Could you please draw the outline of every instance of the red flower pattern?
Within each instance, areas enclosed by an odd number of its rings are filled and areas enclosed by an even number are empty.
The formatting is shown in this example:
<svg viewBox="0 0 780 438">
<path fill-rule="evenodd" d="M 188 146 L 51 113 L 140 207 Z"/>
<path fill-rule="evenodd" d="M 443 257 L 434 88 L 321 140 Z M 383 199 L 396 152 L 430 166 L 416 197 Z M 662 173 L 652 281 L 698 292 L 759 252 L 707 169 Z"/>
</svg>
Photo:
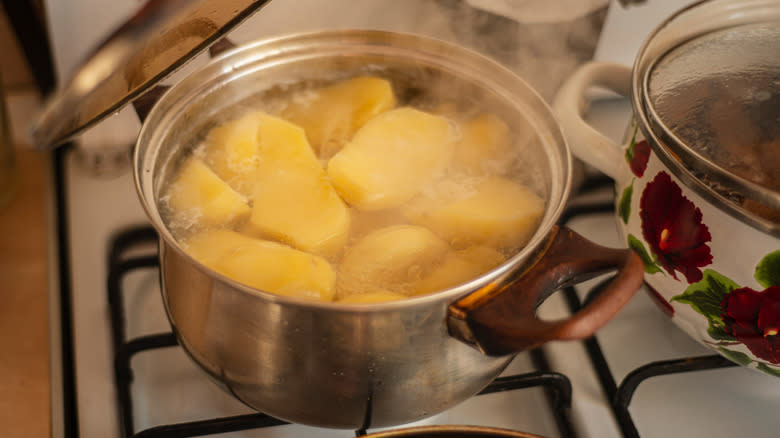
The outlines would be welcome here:
<svg viewBox="0 0 780 438">
<path fill-rule="evenodd" d="M 684 275 L 688 283 L 693 283 L 702 279 L 701 267 L 711 264 L 712 256 L 707 242 L 711 241 L 711 236 L 706 225 L 702 223 L 702 214 L 699 208 L 683 195 L 680 188 L 667 173 L 662 171 L 645 187 L 640 202 L 640 214 L 643 237 L 657 257 L 657 262 L 671 275 L 677 280 L 676 270 Z"/>
<path fill-rule="evenodd" d="M 772 286 L 761 292 L 748 288 L 735 289 L 725 296 L 721 303 L 722 312 L 721 316 L 725 325 L 725 331 L 739 340 L 757 357 L 773 364 L 780 364 L 780 314 L 780 286 Z"/>
<path fill-rule="evenodd" d="M 650 154 L 651 149 L 647 141 L 643 140 L 632 145 L 626 152 L 626 159 L 633 174 L 638 177 L 642 177 L 646 169 Z"/>
</svg>

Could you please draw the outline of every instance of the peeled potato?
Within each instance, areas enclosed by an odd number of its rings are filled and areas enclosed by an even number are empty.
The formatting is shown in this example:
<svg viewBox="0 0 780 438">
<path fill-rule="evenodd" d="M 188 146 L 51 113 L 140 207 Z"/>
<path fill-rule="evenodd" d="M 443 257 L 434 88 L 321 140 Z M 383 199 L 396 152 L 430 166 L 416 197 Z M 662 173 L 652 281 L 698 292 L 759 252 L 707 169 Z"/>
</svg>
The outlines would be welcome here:
<svg viewBox="0 0 780 438">
<path fill-rule="evenodd" d="M 221 179 L 201 160 L 191 156 L 183 163 L 169 189 L 168 204 L 175 214 L 195 218 L 201 225 L 213 225 L 226 224 L 244 218 L 250 214 L 250 209 L 244 197 L 235 191 L 225 182 Z"/>
<path fill-rule="evenodd" d="M 450 162 L 456 136 L 455 131 L 446 119 L 408 107 L 386 111 L 373 118 L 360 129 L 346 146 L 328 162 L 328 173 L 337 191 L 350 204 L 363 210 L 379 210 L 398 206 L 415 196 L 424 184 L 436 177 Z"/>
<path fill-rule="evenodd" d="M 253 185 L 252 179 L 259 160 L 259 136 L 261 124 L 267 116 L 261 112 L 251 112 L 241 117 L 214 128 L 209 133 L 206 139 L 205 155 L 204 159 L 214 171 L 218 175 L 237 191 L 247 196 L 251 196 Z"/>
<path fill-rule="evenodd" d="M 394 107 L 396 102 L 392 87 L 389 81 L 377 77 L 363 76 L 343 81 L 336 84 L 312 91 L 301 98 L 293 100 L 281 115 L 286 119 L 303 127 L 310 142 L 321 158 L 329 158 L 339 151 L 360 127 L 376 115 Z"/>
<path fill-rule="evenodd" d="M 472 245 L 484 245 L 500 248 L 516 248 L 525 244 L 535 230 L 544 212 L 545 201 L 527 187 L 509 179 L 498 177 L 484 177 L 476 180 L 470 188 L 459 193 L 456 191 L 449 197 L 433 199 L 422 196 L 407 205 L 403 210 L 412 222 L 427 227 L 456 247 Z"/>
<path fill-rule="evenodd" d="M 453 164 L 461 169 L 477 173 L 505 173 L 512 164 L 514 153 L 510 129 L 504 121 L 493 114 L 484 113 L 467 121 L 461 125 L 462 138 L 455 145 Z"/>
<path fill-rule="evenodd" d="M 505 260 L 504 255 L 492 248 L 484 246 L 476 246 L 457 251 L 453 251 L 448 253 L 441 264 L 415 286 L 415 295 L 431 293 L 461 284 L 473 279 L 498 266 Z"/>
<path fill-rule="evenodd" d="M 341 262 L 337 287 L 339 299 L 358 294 L 384 292 L 390 291 L 399 293 L 410 292 L 413 284 L 425 275 L 448 250 L 447 244 L 425 228 L 412 225 L 395 225 L 371 232 L 348 249 Z"/>
<path fill-rule="evenodd" d="M 363 294 L 351 295 L 343 298 L 337 301 L 344 303 L 361 304 L 367 304 L 401 300 L 407 298 L 407 296 L 402 294 L 384 291 L 385 292 L 376 292 Z"/>
<path fill-rule="evenodd" d="M 253 205 L 248 228 L 253 232 L 283 241 L 305 251 L 321 254 L 332 254 L 346 245 L 350 220 L 349 211 L 331 184 L 300 128 L 282 119 L 267 117 L 261 129 L 261 159 L 257 165 L 254 182 Z"/>
<path fill-rule="evenodd" d="M 220 229 L 205 231 L 195 234 L 184 242 L 184 247 L 187 253 L 200 262 L 209 267 L 216 269 L 218 262 L 235 249 L 244 246 L 254 245 L 260 240 L 226 229 Z"/>
<path fill-rule="evenodd" d="M 393 225 L 406 223 L 408 222 L 399 209 L 384 210 L 378 211 L 364 211 L 351 208 L 350 240 L 359 239 L 373 231 Z"/>
<path fill-rule="evenodd" d="M 317 256 L 306 253 L 278 243 L 253 238 L 228 230 L 216 230 L 197 234 L 188 240 L 185 246 L 186 251 L 203 264 L 232 279 L 258 289 L 282 295 L 317 299 L 328 301 L 334 296 L 335 272 L 327 261 Z"/>
</svg>

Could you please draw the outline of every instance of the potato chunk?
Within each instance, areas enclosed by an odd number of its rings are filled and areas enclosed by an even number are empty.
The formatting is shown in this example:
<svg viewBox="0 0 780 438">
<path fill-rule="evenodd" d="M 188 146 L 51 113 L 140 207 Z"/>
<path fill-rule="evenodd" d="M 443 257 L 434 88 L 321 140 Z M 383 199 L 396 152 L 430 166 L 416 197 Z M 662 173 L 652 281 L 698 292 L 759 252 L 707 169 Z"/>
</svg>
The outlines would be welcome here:
<svg viewBox="0 0 780 438">
<path fill-rule="evenodd" d="M 343 81 L 333 85 L 310 91 L 300 98 L 293 100 L 286 109 L 282 111 L 282 117 L 303 127 L 312 146 L 321 158 L 330 158 L 344 146 L 359 128 L 376 115 L 394 107 L 396 102 L 392 87 L 389 81 L 377 77 L 363 76 Z"/>
<path fill-rule="evenodd" d="M 193 235 L 183 242 L 183 246 L 186 252 L 195 259 L 207 266 L 215 270 L 221 260 L 231 252 L 237 248 L 257 244 L 260 240 L 226 229 L 219 229 L 217 230 L 207 230 Z"/>
<path fill-rule="evenodd" d="M 455 146 L 453 164 L 458 168 L 474 173 L 482 173 L 501 174 L 506 172 L 512 164 L 515 154 L 512 143 L 511 131 L 505 122 L 494 114 L 484 113 L 464 122 L 461 126 L 462 136 Z"/>
<path fill-rule="evenodd" d="M 252 192 L 254 172 L 259 160 L 259 137 L 261 124 L 267 116 L 261 112 L 251 112 L 235 120 L 230 121 L 212 129 L 207 136 L 205 144 L 205 155 L 204 159 L 217 175 L 229 184 L 232 188 L 246 196 L 251 196 Z"/>
<path fill-rule="evenodd" d="M 422 196 L 409 203 L 403 210 L 412 222 L 428 227 L 455 247 L 462 247 L 472 245 L 485 245 L 497 248 L 516 248 L 525 244 L 534 232 L 544 212 L 545 202 L 528 187 L 509 179 L 498 177 L 484 177 L 476 179 L 467 189 L 445 192 L 445 196 L 433 198 L 426 196 Z"/>
<path fill-rule="evenodd" d="M 456 136 L 455 131 L 446 119 L 408 107 L 383 112 L 365 124 L 345 147 L 328 162 L 328 172 L 337 190 L 348 203 L 360 209 L 377 210 L 395 207 L 409 200 L 421 190 L 421 186 L 430 181 L 449 164 Z"/>
<path fill-rule="evenodd" d="M 329 181 L 324 170 L 314 154 L 300 128 L 281 119 L 266 117 L 260 132 L 261 158 L 257 165 L 254 183 L 253 204 L 249 225 L 252 232 L 286 242 L 299 249 L 320 254 L 331 254 L 345 246 L 348 235 L 350 219 L 349 211 Z"/>
<path fill-rule="evenodd" d="M 347 250 L 340 265 L 337 292 L 339 299 L 358 294 L 383 292 L 410 293 L 415 282 L 419 281 L 448 250 L 447 244 L 425 228 L 412 225 L 395 225 L 374 231 L 359 240 Z"/>
<path fill-rule="evenodd" d="M 505 259 L 504 255 L 492 248 L 484 246 L 474 246 L 458 251 L 452 251 L 447 254 L 443 262 L 417 284 L 414 294 L 418 295 L 430 293 L 446 289 L 474 279 L 501 264 Z"/>
<path fill-rule="evenodd" d="M 169 189 L 168 204 L 178 219 L 187 222 L 194 221 L 203 225 L 214 225 L 227 224 L 246 217 L 250 214 L 250 209 L 244 197 L 235 191 L 198 158 L 190 157 L 182 165 L 178 171 Z"/>
<path fill-rule="evenodd" d="M 395 209 L 375 211 L 364 211 L 355 209 L 351 209 L 351 221 L 349 234 L 350 234 L 349 240 L 352 241 L 363 237 L 373 231 L 393 225 L 408 223 L 406 217 L 401 213 L 400 209 Z"/>
<path fill-rule="evenodd" d="M 185 245 L 185 250 L 197 260 L 218 272 L 232 279 L 258 289 L 282 295 L 331 301 L 334 293 L 335 272 L 327 261 L 317 256 L 300 251 L 279 243 L 252 238 L 229 230 L 218 230 L 199 233 L 190 238 Z"/>
</svg>

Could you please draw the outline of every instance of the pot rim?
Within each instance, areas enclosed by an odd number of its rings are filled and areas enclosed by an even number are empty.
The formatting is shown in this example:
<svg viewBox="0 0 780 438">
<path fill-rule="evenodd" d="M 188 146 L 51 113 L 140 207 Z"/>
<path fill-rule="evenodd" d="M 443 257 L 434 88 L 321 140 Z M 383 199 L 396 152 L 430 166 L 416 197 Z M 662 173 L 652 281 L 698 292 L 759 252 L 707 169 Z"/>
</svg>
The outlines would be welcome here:
<svg viewBox="0 0 780 438">
<path fill-rule="evenodd" d="M 774 205 L 780 204 L 780 193 L 758 185 L 726 170 L 691 149 L 660 120 L 648 98 L 649 77 L 658 61 L 672 50 L 689 41 L 702 35 L 746 23 L 766 22 L 760 8 L 750 10 L 751 6 L 778 6 L 767 0 L 745 0 L 743 5 L 728 5 L 721 10 L 715 9 L 707 22 L 683 35 L 676 33 L 676 28 L 669 29 L 676 21 L 688 14 L 702 9 L 709 12 L 706 8 L 725 0 L 700 0 L 679 10 L 659 24 L 647 37 L 640 48 L 634 62 L 632 73 L 631 102 L 639 128 L 664 165 L 689 188 L 722 211 L 763 233 L 780 238 L 780 224 L 769 220 L 742 208 L 722 195 L 695 175 L 681 157 L 694 161 L 708 170 L 720 181 L 728 181 L 729 185 L 755 195 L 752 199 L 762 200 Z M 660 48 L 655 47 L 659 39 L 663 40 Z"/>
<path fill-rule="evenodd" d="M 453 300 L 492 282 L 501 281 L 523 266 L 544 243 L 564 209 L 570 193 L 572 174 L 572 156 L 562 131 L 550 107 L 538 93 L 520 77 L 499 63 L 468 48 L 428 36 L 403 32 L 357 29 L 338 29 L 293 33 L 261 39 L 234 48 L 216 57 L 204 66 L 191 73 L 168 90 L 152 108 L 141 128 L 133 155 L 136 192 L 148 217 L 166 248 L 175 250 L 192 262 L 198 269 L 242 292 L 273 303 L 312 308 L 320 308 L 347 313 L 368 313 L 389 311 Z M 481 75 L 475 75 L 481 85 L 499 87 L 501 91 L 512 92 L 513 100 L 530 99 L 534 110 L 528 105 L 529 115 L 535 117 L 537 133 L 543 128 L 538 125 L 544 123 L 546 130 L 538 136 L 544 144 L 551 167 L 557 166 L 563 175 L 562 182 L 551 178 L 550 198 L 557 198 L 557 203 L 553 204 L 553 199 L 548 199 L 543 218 L 536 231 L 525 246 L 501 265 L 466 283 L 432 293 L 389 302 L 356 304 L 314 300 L 287 296 L 256 289 L 238 282 L 207 267 L 190 256 L 179 244 L 161 218 L 157 204 L 157 190 L 152 174 L 165 129 L 173 120 L 168 107 L 185 107 L 212 83 L 212 89 L 216 81 L 202 81 L 210 74 L 219 74 L 233 78 L 239 76 L 242 68 L 248 69 L 258 62 L 272 65 L 285 57 L 303 53 L 324 57 L 325 50 L 312 51 L 312 43 L 320 43 L 343 49 L 351 44 L 360 43 L 362 48 L 373 45 L 390 51 L 390 55 L 397 54 L 399 41 L 405 45 L 400 48 L 424 54 L 444 67 L 448 66 L 467 67 Z M 496 77 L 488 81 L 486 71 Z M 557 146 L 555 154 L 549 150 Z M 163 253 L 161 244 L 160 258 Z"/>
<path fill-rule="evenodd" d="M 427 425 L 423 426 L 410 427 L 372 433 L 365 436 L 365 438 L 413 438 L 421 434 L 425 434 L 425 436 L 438 435 L 446 436 L 453 433 L 466 434 L 465 436 L 485 437 L 492 436 L 514 438 L 542 438 L 541 436 L 533 434 L 509 429 L 485 426 L 461 425 Z"/>
</svg>

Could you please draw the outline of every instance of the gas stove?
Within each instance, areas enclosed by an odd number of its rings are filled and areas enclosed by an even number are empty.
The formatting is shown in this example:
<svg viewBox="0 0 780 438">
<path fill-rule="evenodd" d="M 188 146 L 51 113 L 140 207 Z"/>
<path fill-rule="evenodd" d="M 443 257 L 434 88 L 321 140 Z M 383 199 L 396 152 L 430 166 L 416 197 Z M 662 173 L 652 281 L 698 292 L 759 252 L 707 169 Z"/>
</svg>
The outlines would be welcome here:
<svg viewBox="0 0 780 438">
<path fill-rule="evenodd" d="M 163 308 L 156 254 L 156 238 L 136 197 L 128 155 L 140 125 L 133 110 L 123 110 L 55 154 L 56 235 L 57 274 L 51 290 L 52 344 L 52 436 L 57 437 L 132 437 L 201 436 L 262 437 L 357 437 L 373 430 L 342 431 L 287 424 L 251 410 L 215 385 L 177 345 Z M 507 370 L 482 393 L 445 412 L 413 424 L 470 424 L 508 428 L 550 437 L 641 437 L 672 436 L 701 437 L 732 435 L 772 438 L 780 428 L 780 382 L 735 366 L 691 340 L 660 311 L 641 289 L 624 310 L 593 338 L 583 342 L 554 343 L 518 355 Z M 338 2 L 276 0 L 229 35 L 238 44 L 267 35 L 314 28 L 355 26 L 421 32 L 469 45 L 507 63 L 549 99 L 567 73 L 591 57 L 627 63 L 646 33 L 665 14 L 612 4 L 561 23 L 523 23 L 483 11 L 467 14 L 469 27 L 483 29 L 476 37 L 451 21 L 463 16 L 466 4 L 457 0 L 429 0 L 427 14 L 408 14 L 413 0 L 390 2 L 371 0 L 350 8 L 335 7 Z M 46 2 L 58 76 L 65 77 L 90 45 L 139 5 L 138 1 L 63 0 Z M 589 173 L 572 199 L 562 222 L 601 245 L 619 247 L 611 182 L 598 173 Z M 614 139 L 620 139 L 632 113 L 629 101 L 604 95 L 589 108 L 590 121 Z M 556 318 L 569 313 L 601 288 L 603 277 L 553 295 L 539 310 L 542 317 Z M 546 54 L 532 43 L 494 41 L 499 28 L 512 30 L 514 37 L 542 34 L 543 38 L 566 31 Z M 203 55 L 173 76 L 168 83 L 207 61 Z M 654 0 L 669 13 L 680 1 Z M 626 28 L 628 19 L 639 23 Z M 530 58 L 540 65 L 527 65 Z"/>
</svg>

